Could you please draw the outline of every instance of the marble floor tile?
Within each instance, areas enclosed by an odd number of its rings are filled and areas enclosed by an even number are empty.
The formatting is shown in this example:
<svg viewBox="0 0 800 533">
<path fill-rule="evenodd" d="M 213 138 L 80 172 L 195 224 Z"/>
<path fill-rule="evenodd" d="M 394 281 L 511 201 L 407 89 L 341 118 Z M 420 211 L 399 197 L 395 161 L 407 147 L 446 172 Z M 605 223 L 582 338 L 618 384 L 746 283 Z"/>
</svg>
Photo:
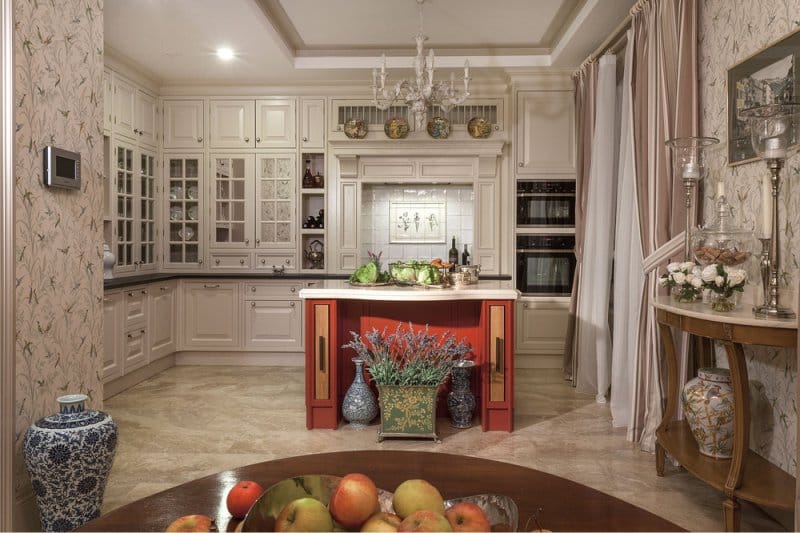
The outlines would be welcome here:
<svg viewBox="0 0 800 533">
<path fill-rule="evenodd" d="M 106 401 L 105 409 L 118 422 L 120 433 L 119 447 L 105 493 L 104 512 L 179 484 L 226 469 L 293 455 L 357 449 L 395 449 L 454 453 L 514 463 L 561 476 L 592 487 L 649 510 L 691 531 L 716 531 L 722 529 L 722 494 L 679 468 L 670 468 L 663 478 L 656 476 L 654 455 L 640 451 L 637 444 L 626 441 L 624 429 L 613 428 L 608 404 L 596 404 L 592 395 L 580 395 L 562 378 L 559 370 L 518 369 L 515 378 L 515 432 L 482 432 L 479 426 L 463 430 L 452 428 L 445 418 L 437 422 L 442 441 L 388 439 L 377 443 L 377 424 L 362 431 L 345 426 L 337 430 L 305 430 L 304 379 L 303 368 L 178 366 L 170 369 Z M 742 528 L 746 531 L 783 530 L 780 524 L 766 517 L 759 509 L 743 503 Z"/>
</svg>

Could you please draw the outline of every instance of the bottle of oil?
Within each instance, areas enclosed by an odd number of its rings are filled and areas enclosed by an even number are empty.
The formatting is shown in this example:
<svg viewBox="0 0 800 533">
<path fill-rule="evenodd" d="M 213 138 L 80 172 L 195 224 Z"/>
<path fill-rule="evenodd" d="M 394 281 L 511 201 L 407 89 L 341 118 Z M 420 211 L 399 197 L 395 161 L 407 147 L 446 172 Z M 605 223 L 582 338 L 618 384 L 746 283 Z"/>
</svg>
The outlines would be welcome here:
<svg viewBox="0 0 800 533">
<path fill-rule="evenodd" d="M 311 161 L 309 158 L 306 162 L 306 166 L 304 175 L 302 179 L 302 188 L 314 188 L 314 177 L 312 176 L 311 165 Z"/>
<path fill-rule="evenodd" d="M 454 266 L 458 264 L 459 254 L 458 250 L 456 246 L 456 239 L 454 235 L 452 238 L 452 245 L 449 251 L 448 256 L 448 262 L 454 265 Z M 453 266 L 450 270 L 456 270 Z"/>
<path fill-rule="evenodd" d="M 470 263 L 470 258 L 469 260 L 470 255 L 467 248 L 467 244 L 465 242 L 464 246 L 464 250 L 461 257 L 461 264 L 464 265 L 469 265 Z"/>
</svg>

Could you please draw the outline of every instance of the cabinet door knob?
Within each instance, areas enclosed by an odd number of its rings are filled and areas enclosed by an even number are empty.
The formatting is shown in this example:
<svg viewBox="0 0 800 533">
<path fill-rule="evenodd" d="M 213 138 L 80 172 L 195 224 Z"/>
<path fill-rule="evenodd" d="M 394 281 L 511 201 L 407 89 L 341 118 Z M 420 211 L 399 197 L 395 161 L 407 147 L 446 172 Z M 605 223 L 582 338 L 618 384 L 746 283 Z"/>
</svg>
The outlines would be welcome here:
<svg viewBox="0 0 800 533">
<path fill-rule="evenodd" d="M 526 302 L 524 303 L 523 304 L 523 308 L 526 308 L 526 310 L 529 306 L 530 305 Z"/>
<path fill-rule="evenodd" d="M 245 244 L 249 245 L 250 239 L 248 238 L 245 239 Z"/>
<path fill-rule="evenodd" d="M 130 297 L 133 297 L 133 292 L 129 292 L 126 294 Z"/>
<path fill-rule="evenodd" d="M 239 261 L 242 266 L 245 262 L 245 259 L 243 258 L 242 257 Z"/>
<path fill-rule="evenodd" d="M 289 302 L 289 306 L 293 308 L 294 306 L 295 308 L 295 302 Z"/>
<path fill-rule="evenodd" d="M 128 333 L 130 334 L 127 334 L 127 338 L 133 338 L 132 334 Z"/>
<path fill-rule="evenodd" d="M 244 137 L 244 141 L 247 142 L 249 142 L 249 137 Z"/>
<path fill-rule="evenodd" d="M 524 163 L 523 162 L 519 162 L 518 165 L 520 168 L 524 166 Z"/>
<path fill-rule="evenodd" d="M 303 142 L 307 142 L 308 141 L 308 137 L 303 137 L 302 140 Z"/>
<path fill-rule="evenodd" d="M 215 264 L 219 265 L 220 263 L 220 259 L 218 258 L 216 259 L 215 260 Z"/>
<path fill-rule="evenodd" d="M 203 137 L 198 137 L 197 140 L 198 143 L 202 143 L 203 141 Z"/>
<path fill-rule="evenodd" d="M 147 290 L 143 290 L 142 289 L 141 294 L 145 295 L 147 294 Z"/>
<path fill-rule="evenodd" d="M 256 245 L 260 245 L 261 241 L 260 238 L 258 239 L 256 239 Z"/>
<path fill-rule="evenodd" d="M 291 287 L 290 290 L 290 292 L 294 293 L 295 291 L 296 293 L 296 289 L 295 287 Z"/>
<path fill-rule="evenodd" d="M 259 143 L 261 142 L 261 138 L 260 137 L 256 137 L 256 142 Z"/>
<path fill-rule="evenodd" d="M 251 292 L 256 292 L 256 287 L 254 286 L 252 287 L 251 288 Z"/>
<path fill-rule="evenodd" d="M 203 264 L 203 260 L 201 258 L 198 262 L 199 265 L 202 265 Z"/>
<path fill-rule="evenodd" d="M 291 260 L 290 259 L 286 259 L 286 261 L 285 261 L 287 265 L 290 265 L 291 264 Z"/>
<path fill-rule="evenodd" d="M 143 135 L 143 131 L 141 129 L 140 131 L 139 129 L 138 133 L 141 137 Z"/>
<path fill-rule="evenodd" d="M 134 127 L 133 132 L 138 134 L 139 132 L 139 130 L 135 128 Z"/>
<path fill-rule="evenodd" d="M 256 302 L 254 301 L 251 302 L 251 307 L 254 308 L 256 307 Z"/>
<path fill-rule="evenodd" d="M 143 330 L 142 328 L 140 331 L 141 334 L 144 334 L 145 332 L 144 328 Z"/>
<path fill-rule="evenodd" d="M 168 287 L 160 287 L 160 290 L 163 291 L 167 291 L 168 289 Z"/>
<path fill-rule="evenodd" d="M 203 287 L 209 289 L 219 288 L 221 286 L 218 284 L 204 284 Z"/>
<path fill-rule="evenodd" d="M 264 258 L 262 258 L 261 261 L 262 264 L 265 264 L 266 263 L 266 259 Z"/>
</svg>

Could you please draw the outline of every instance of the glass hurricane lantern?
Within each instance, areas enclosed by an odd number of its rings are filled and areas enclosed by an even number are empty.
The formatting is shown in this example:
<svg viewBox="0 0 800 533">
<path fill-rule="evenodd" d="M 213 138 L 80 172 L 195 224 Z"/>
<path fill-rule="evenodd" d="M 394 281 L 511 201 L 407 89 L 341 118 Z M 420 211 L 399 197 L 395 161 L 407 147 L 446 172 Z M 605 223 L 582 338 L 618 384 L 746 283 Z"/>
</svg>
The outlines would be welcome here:
<svg viewBox="0 0 800 533">
<path fill-rule="evenodd" d="M 706 155 L 706 148 L 719 143 L 719 139 L 711 137 L 679 137 L 665 141 L 672 150 L 672 167 L 674 176 L 679 176 L 683 183 L 686 212 L 684 247 L 684 261 L 692 261 L 692 255 L 690 246 L 691 240 L 691 230 L 696 220 L 696 215 L 693 201 L 697 182 L 705 177 L 707 172 Z"/>
<path fill-rule="evenodd" d="M 758 318 L 793 318 L 797 315 L 789 308 L 780 305 L 779 300 L 778 282 L 780 269 L 780 250 L 778 220 L 780 173 L 786 159 L 789 147 L 797 143 L 797 126 L 800 121 L 800 104 L 788 103 L 790 104 L 770 104 L 749 108 L 741 111 L 739 117 L 747 121 L 751 135 L 751 140 L 755 153 L 765 161 L 771 175 L 772 210 L 771 215 L 771 233 L 769 259 L 769 281 L 763 304 L 753 308 L 754 315 Z"/>
</svg>

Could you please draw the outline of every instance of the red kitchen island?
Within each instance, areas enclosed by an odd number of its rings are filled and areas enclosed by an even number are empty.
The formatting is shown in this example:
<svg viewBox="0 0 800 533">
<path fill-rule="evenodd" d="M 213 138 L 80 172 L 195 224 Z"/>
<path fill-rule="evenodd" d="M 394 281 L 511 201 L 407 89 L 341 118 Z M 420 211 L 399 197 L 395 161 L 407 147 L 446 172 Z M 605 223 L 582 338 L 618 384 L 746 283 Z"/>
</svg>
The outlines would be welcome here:
<svg viewBox="0 0 800 533">
<path fill-rule="evenodd" d="M 376 328 L 394 330 L 399 323 L 412 323 L 415 329 L 427 325 L 436 333 L 451 332 L 459 339 L 466 337 L 473 347 L 473 358 L 477 365 L 472 377 L 477 410 L 483 431 L 513 431 L 514 341 L 514 304 L 519 294 L 510 281 L 481 281 L 466 288 L 431 288 L 388 286 L 374 287 L 354 287 L 342 280 L 329 280 L 301 290 L 299 295 L 305 302 L 305 332 L 306 424 L 308 429 L 337 429 L 341 421 L 341 401 L 354 376 L 353 350 L 340 348 L 352 339 L 351 331 L 362 334 Z M 441 400 L 438 407 L 443 416 L 447 411 Z"/>
</svg>

